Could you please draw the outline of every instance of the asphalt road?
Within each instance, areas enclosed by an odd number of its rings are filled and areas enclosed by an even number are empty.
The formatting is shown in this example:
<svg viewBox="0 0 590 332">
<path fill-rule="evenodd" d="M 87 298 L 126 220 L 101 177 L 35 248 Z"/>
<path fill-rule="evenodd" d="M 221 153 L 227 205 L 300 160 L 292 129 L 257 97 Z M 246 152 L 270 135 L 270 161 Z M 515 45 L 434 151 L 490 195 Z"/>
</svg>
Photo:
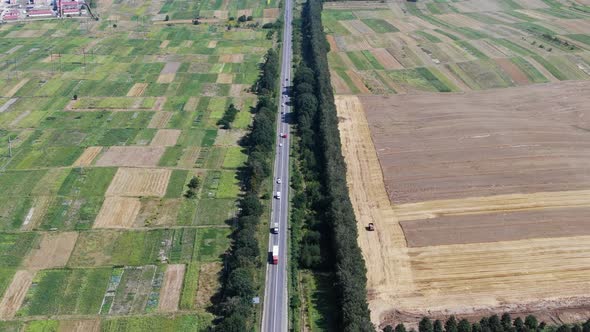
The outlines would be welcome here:
<svg viewBox="0 0 590 332">
<path fill-rule="evenodd" d="M 280 81 L 281 93 L 277 123 L 277 137 L 274 166 L 273 191 L 274 196 L 273 200 L 270 226 L 279 223 L 279 234 L 270 234 L 268 247 L 269 257 L 266 273 L 265 292 L 263 305 L 262 332 L 282 332 L 288 330 L 288 319 L 287 268 L 287 246 L 289 206 L 289 159 L 290 137 L 290 126 L 285 122 L 285 118 L 289 116 L 290 111 L 289 98 L 286 93 L 288 87 L 291 83 L 292 51 L 292 0 L 285 0 L 285 14 L 283 32 L 282 64 Z M 272 264 L 272 248 L 275 244 L 279 246 L 279 255 L 278 264 Z M 281 193 L 280 199 L 275 198 L 277 191 Z M 280 133 L 286 133 L 288 137 L 281 137 Z"/>
</svg>

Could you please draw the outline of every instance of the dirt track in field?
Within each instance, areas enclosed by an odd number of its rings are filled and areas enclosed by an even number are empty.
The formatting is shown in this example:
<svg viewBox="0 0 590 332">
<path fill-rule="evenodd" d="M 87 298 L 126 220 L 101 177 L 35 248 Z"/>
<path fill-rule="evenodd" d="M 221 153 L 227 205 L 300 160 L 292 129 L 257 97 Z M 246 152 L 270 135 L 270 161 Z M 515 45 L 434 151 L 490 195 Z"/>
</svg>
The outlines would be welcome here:
<svg viewBox="0 0 590 332">
<path fill-rule="evenodd" d="M 159 311 L 166 312 L 173 312 L 178 310 L 178 308 L 186 266 L 183 264 L 172 264 L 167 267 L 164 277 L 164 280 L 162 285 L 158 307 Z"/>
<path fill-rule="evenodd" d="M 161 128 L 165 127 L 172 116 L 172 112 L 166 112 L 160 111 L 162 112 L 156 112 L 150 121 L 149 125 L 148 123 L 148 128 Z"/>
<path fill-rule="evenodd" d="M 379 97 L 336 96 L 343 153 L 347 164 L 347 179 L 359 231 L 359 241 L 367 267 L 368 291 L 372 322 L 383 324 L 404 321 L 413 324 L 425 314 L 435 317 L 452 314 L 478 316 L 505 311 L 540 314 L 566 320 L 590 305 L 590 298 L 584 296 L 590 292 L 590 236 L 584 236 L 590 228 L 586 217 L 590 212 L 590 187 L 587 181 L 588 143 L 584 112 L 587 83 L 575 82 L 556 85 L 534 86 L 522 102 L 510 102 L 510 96 L 523 94 L 520 88 L 498 90 L 482 99 L 481 94 L 395 96 L 386 103 Z M 493 153 L 503 154 L 505 150 L 515 150 L 509 165 L 499 171 L 517 172 L 518 186 L 503 188 L 496 186 L 474 189 L 470 182 L 461 182 L 460 176 L 471 170 L 474 176 L 493 167 Z M 405 187 L 392 180 L 387 181 L 390 190 L 405 190 L 428 174 L 458 174 L 425 187 L 438 189 L 436 193 L 413 189 L 414 200 L 392 199 L 405 204 L 391 204 L 383 176 L 402 176 L 409 171 Z M 405 164 L 392 168 L 377 157 L 396 155 L 388 160 Z M 436 163 L 440 155 L 450 161 L 416 172 L 427 163 Z M 504 121 L 505 113 L 494 117 L 494 109 L 510 110 L 510 121 Z M 474 97 L 464 114 L 459 101 Z M 457 171 L 451 166 L 453 160 L 470 166 Z M 380 107 L 381 113 L 367 116 L 373 122 L 371 128 L 365 114 Z M 483 177 L 481 183 L 506 176 L 490 172 L 494 177 Z M 370 233 L 364 229 L 369 222 L 376 223 L 376 231 Z M 470 115 L 488 111 L 487 121 Z M 564 175 L 543 181 L 550 171 Z M 490 107 L 489 100 L 499 101 L 503 106 Z M 421 136 L 430 133 L 440 133 L 427 140 Z M 455 149 L 466 147 L 474 149 L 452 153 Z M 379 143 L 380 135 L 388 136 L 388 141 Z M 372 98 L 379 99 L 379 106 L 371 104 Z M 554 191 L 538 191 L 534 188 L 549 188 Z M 481 143 L 481 139 L 491 138 L 489 144 Z M 527 121 L 531 126 L 518 125 Z M 547 164 L 546 157 L 555 161 Z M 408 232 L 403 233 L 400 222 Z"/>
<path fill-rule="evenodd" d="M 24 262 L 24 266 L 32 270 L 46 269 L 51 268 L 64 267 L 69 259 L 78 238 L 78 232 L 62 232 L 58 233 L 44 233 L 38 248 L 33 248 Z"/>
<path fill-rule="evenodd" d="M 20 307 L 31 284 L 34 277 L 34 273 L 26 270 L 19 270 L 14 276 L 11 283 L 5 292 L 0 304 L 0 319 L 9 319 L 13 318 Z"/>
</svg>

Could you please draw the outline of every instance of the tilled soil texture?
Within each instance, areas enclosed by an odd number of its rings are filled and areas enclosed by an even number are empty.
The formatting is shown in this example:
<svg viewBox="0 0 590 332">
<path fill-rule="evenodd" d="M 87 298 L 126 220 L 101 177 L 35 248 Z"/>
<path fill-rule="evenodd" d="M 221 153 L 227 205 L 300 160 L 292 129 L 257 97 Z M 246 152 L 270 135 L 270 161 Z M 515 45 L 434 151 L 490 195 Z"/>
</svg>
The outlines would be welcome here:
<svg viewBox="0 0 590 332">
<path fill-rule="evenodd" d="M 590 208 L 568 208 L 566 209 L 523 211 L 506 213 L 498 213 L 484 214 L 475 216 L 471 215 L 440 217 L 434 219 L 418 220 L 401 222 L 409 247 L 419 247 L 454 244 L 520 240 L 532 238 L 563 237 L 582 235 L 590 235 L 590 220 L 581 216 L 590 216 Z"/>
<path fill-rule="evenodd" d="M 160 295 L 159 304 L 159 311 L 168 312 L 177 311 L 184 278 L 185 268 L 185 264 L 170 264 L 167 268 L 165 273 Z"/>
<path fill-rule="evenodd" d="M 377 96 L 366 96 L 361 98 L 371 129 L 371 133 L 383 172 L 388 193 L 391 201 L 396 204 L 429 200 L 518 193 L 529 193 L 545 191 L 576 190 L 590 188 L 590 107 L 590 82 L 568 82 L 527 87 L 455 94 L 433 94 L 403 95 L 387 97 Z"/>
</svg>

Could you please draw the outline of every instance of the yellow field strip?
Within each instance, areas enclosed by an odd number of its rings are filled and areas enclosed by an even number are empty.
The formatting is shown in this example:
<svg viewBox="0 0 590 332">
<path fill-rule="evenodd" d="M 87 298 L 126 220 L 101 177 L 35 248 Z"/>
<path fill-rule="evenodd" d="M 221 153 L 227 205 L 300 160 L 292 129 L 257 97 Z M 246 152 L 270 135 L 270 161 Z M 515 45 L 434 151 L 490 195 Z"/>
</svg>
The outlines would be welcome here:
<svg viewBox="0 0 590 332">
<path fill-rule="evenodd" d="M 577 207 L 590 207 L 590 190 L 579 190 L 577 191 L 541 192 L 529 194 L 514 194 L 479 197 L 471 197 L 458 199 L 426 201 L 424 202 L 403 204 L 392 206 L 399 221 L 405 221 L 427 219 L 453 215 L 464 215 L 494 213 L 546 209 L 568 208 Z"/>
</svg>

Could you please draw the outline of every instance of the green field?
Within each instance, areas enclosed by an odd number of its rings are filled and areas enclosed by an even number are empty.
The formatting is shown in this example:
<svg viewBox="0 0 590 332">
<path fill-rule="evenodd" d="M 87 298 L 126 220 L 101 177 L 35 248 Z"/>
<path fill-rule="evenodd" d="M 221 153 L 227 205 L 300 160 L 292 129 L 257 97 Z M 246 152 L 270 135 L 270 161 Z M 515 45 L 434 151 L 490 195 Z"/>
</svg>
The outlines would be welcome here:
<svg viewBox="0 0 590 332">
<path fill-rule="evenodd" d="M 544 1 L 551 7 L 541 8 L 508 0 L 495 0 L 490 3 L 490 7 L 480 11 L 451 1 L 430 0 L 420 3 L 408 1 L 393 4 L 388 8 L 381 6 L 373 8 L 352 5 L 344 9 L 337 6 L 327 6 L 322 13 L 323 28 L 336 42 L 338 49 L 328 53 L 329 66 L 347 86 L 337 93 L 361 93 L 352 81 L 350 71 L 361 77 L 371 94 L 405 93 L 414 91 L 443 92 L 452 92 L 464 90 L 481 90 L 512 87 L 516 77 L 511 77 L 507 69 L 495 64 L 494 58 L 509 58 L 526 76 L 530 84 L 546 83 L 551 79 L 540 72 L 538 66 L 543 67 L 559 80 L 585 80 L 589 78 L 588 58 L 590 41 L 587 35 L 568 27 L 576 25 L 574 20 L 587 19 L 588 13 L 575 4 L 555 1 Z M 386 49 L 403 68 L 387 69 L 383 72 L 386 62 L 373 56 L 374 49 Z M 557 24 L 548 17 L 561 20 L 563 24 Z M 457 87 L 455 82 L 460 82 L 463 87 Z M 427 23 L 414 25 L 418 21 Z M 374 33 L 366 31 L 368 26 Z M 362 22 L 366 27 L 361 26 L 358 21 Z"/>
<path fill-rule="evenodd" d="M 93 11 L 101 16 L 99 20 L 74 19 L 31 21 L 5 24 L 0 27 L 0 142 L 0 297 L 4 294 L 17 270 L 29 269 L 27 255 L 39 248 L 44 232 L 77 232 L 78 236 L 71 254 L 66 251 L 58 264 L 34 272 L 34 279 L 14 317 L 0 323 L 1 331 L 59 331 L 69 329 L 77 317 L 101 321 L 101 331 L 192 331 L 205 329 L 212 324 L 213 316 L 203 311 L 207 304 L 195 305 L 200 267 L 203 262 L 217 264 L 230 245 L 230 222 L 235 215 L 241 187 L 236 175 L 248 158 L 238 142 L 249 130 L 257 97 L 249 91 L 259 77 L 261 63 L 267 50 L 278 47 L 275 38 L 267 38 L 268 30 L 262 28 L 279 4 L 276 0 L 247 0 L 238 2 L 169 0 L 158 3 L 118 1 L 110 3 L 97 2 Z M 188 264 L 179 306 L 183 313 L 159 314 L 159 297 L 167 264 Z M 170 177 L 133 179 L 112 180 L 122 166 L 139 170 L 170 169 Z M 220 131 L 216 123 L 231 102 L 240 109 L 231 130 Z M 188 183 L 194 174 L 202 180 L 194 198 L 185 196 Z M 253 19 L 242 24 L 227 19 L 245 13 Z M 116 186 L 140 189 L 123 194 L 111 194 Z M 378 21 L 368 22 L 376 29 L 396 29 Z M 212 19 L 197 25 L 190 24 L 196 16 Z M 175 131 L 165 132 L 161 128 L 181 131 L 177 140 Z M 166 15 L 175 23 L 163 23 Z M 96 220 L 108 221 L 103 228 Z M 124 151 L 119 155 L 108 155 L 114 151 Z"/>
</svg>

